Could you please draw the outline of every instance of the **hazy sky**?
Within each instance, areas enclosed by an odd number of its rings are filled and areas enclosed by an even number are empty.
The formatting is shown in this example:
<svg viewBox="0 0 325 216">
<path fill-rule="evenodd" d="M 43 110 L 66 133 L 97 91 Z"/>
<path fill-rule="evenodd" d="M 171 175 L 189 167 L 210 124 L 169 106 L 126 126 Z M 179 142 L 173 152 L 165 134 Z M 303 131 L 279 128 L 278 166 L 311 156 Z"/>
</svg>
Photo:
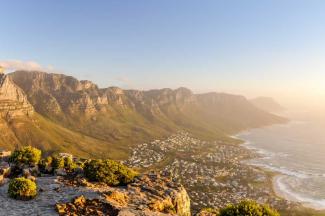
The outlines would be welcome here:
<svg viewBox="0 0 325 216">
<path fill-rule="evenodd" d="M 137 88 L 141 89 L 186 86 L 198 92 L 211 91 L 222 91 L 243 94 L 248 96 L 267 95 L 285 98 L 289 95 L 296 100 L 314 100 L 325 99 L 325 1 L 321 0 L 236 0 L 110 0 L 91 0 L 87 1 L 79 0 L 30 0 L 26 1 L 16 0 L 0 0 L 1 11 L 0 16 L 0 62 L 18 65 L 30 60 L 28 67 L 44 68 L 51 71 L 57 71 L 75 76 L 80 79 L 89 79 L 102 86 L 116 85 L 127 88 Z"/>
</svg>

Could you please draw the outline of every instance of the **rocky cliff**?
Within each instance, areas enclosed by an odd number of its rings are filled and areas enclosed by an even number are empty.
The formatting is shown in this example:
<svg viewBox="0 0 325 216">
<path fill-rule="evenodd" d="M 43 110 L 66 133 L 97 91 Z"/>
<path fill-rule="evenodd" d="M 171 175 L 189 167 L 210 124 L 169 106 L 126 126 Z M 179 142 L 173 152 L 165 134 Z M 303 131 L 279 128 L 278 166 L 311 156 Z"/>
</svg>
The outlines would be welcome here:
<svg viewBox="0 0 325 216">
<path fill-rule="evenodd" d="M 97 152 L 103 155 L 100 157 L 106 157 L 109 155 L 102 150 L 109 148 L 110 144 L 102 140 L 98 140 L 68 129 L 60 125 L 50 121 L 45 117 L 36 112 L 25 92 L 12 81 L 12 77 L 4 74 L 5 73 L 0 73 L 0 144 L 0 148 L 4 148 L 12 150 L 23 145 L 32 145 L 49 152 L 56 151 L 69 151 L 74 152 L 81 156 L 87 157 L 94 156 L 92 152 Z M 46 107 L 53 107 L 52 104 L 43 103 L 43 98 L 39 98 L 42 104 Z M 86 81 L 83 85 L 87 86 Z"/>
<path fill-rule="evenodd" d="M 58 212 L 62 215 L 74 215 L 70 213 L 75 213 L 85 215 L 92 215 L 84 212 L 86 208 L 90 212 L 96 209 L 91 209 L 91 206 L 100 206 L 96 210 L 101 212 L 106 212 L 106 215 L 128 215 L 132 216 L 157 215 L 166 215 L 191 216 L 191 205 L 190 198 L 185 188 L 180 183 L 176 182 L 169 177 L 158 174 L 159 173 L 151 172 L 146 174 L 142 174 L 136 178 L 134 182 L 124 187 L 111 187 L 100 184 L 87 182 L 84 178 L 78 179 L 74 179 L 72 184 L 67 180 L 62 181 L 64 185 L 75 185 L 85 187 L 90 190 L 95 192 L 99 192 L 100 196 L 95 199 L 87 199 L 84 197 L 78 197 L 71 202 L 67 203 L 60 203 L 56 205 Z M 83 202 L 80 203 L 80 198 Z"/>
<path fill-rule="evenodd" d="M 2 73 L 0 73 L 0 117 L 9 119 L 10 118 L 21 116 L 28 116 L 33 114 L 33 109 L 32 105 L 28 102 L 27 97 L 23 91 L 16 85 L 12 81 L 10 77 Z"/>
</svg>

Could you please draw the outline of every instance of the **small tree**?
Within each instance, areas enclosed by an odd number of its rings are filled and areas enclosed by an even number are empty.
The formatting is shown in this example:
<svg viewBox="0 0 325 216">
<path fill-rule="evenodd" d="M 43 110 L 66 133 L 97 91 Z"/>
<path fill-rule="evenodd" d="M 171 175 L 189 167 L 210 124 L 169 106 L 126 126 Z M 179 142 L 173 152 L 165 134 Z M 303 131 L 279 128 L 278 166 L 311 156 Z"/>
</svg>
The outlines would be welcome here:
<svg viewBox="0 0 325 216">
<path fill-rule="evenodd" d="M 220 216 L 241 216 L 245 215 L 254 216 L 280 216 L 280 215 L 276 210 L 272 209 L 267 205 L 262 205 L 250 200 L 245 200 L 236 205 L 232 204 L 229 205 L 223 209 L 220 210 Z"/>
<path fill-rule="evenodd" d="M 14 151 L 11 155 L 9 159 L 9 162 L 20 164 L 30 165 L 34 165 L 38 164 L 41 158 L 41 150 L 38 149 L 30 146 L 27 146 L 20 149 Z"/>
<path fill-rule="evenodd" d="M 37 187 L 36 183 L 28 179 L 21 177 L 20 178 L 16 178 L 10 181 L 8 189 L 8 193 L 11 198 L 23 200 L 29 200 L 34 198 L 37 194 Z"/>
</svg>

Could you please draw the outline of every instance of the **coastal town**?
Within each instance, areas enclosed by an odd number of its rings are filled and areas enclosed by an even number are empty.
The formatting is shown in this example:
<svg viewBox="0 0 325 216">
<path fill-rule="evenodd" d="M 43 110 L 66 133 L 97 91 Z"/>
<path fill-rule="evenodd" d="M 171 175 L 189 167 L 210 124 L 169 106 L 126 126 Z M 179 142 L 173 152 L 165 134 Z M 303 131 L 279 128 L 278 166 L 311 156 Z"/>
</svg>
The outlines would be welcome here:
<svg viewBox="0 0 325 216">
<path fill-rule="evenodd" d="M 156 140 L 149 143 L 143 143 L 134 148 L 130 159 L 124 162 L 126 165 L 145 170 L 158 170 L 165 175 L 168 175 L 176 181 L 182 183 L 188 191 L 192 202 L 191 204 L 194 211 L 207 207 L 218 208 L 223 207 L 230 203 L 235 203 L 245 199 L 254 199 L 261 203 L 268 203 L 272 206 L 283 209 L 291 205 L 288 201 L 281 199 L 274 195 L 272 188 L 271 174 L 256 167 L 249 166 L 245 161 L 259 155 L 239 145 L 224 141 L 216 141 L 212 142 L 202 141 L 193 137 L 187 132 L 181 131 L 164 140 Z"/>
</svg>

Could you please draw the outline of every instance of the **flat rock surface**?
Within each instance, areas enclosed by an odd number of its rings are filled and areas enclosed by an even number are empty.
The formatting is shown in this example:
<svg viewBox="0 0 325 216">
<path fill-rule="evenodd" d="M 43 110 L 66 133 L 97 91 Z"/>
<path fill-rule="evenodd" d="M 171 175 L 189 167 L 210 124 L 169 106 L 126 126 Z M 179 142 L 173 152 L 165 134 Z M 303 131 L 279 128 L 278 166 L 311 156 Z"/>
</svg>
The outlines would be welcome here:
<svg viewBox="0 0 325 216">
<path fill-rule="evenodd" d="M 15 200 L 8 197 L 7 192 L 8 188 L 8 184 L 0 187 L 0 216 L 51 216 L 58 215 L 55 210 L 55 204 L 69 201 L 73 198 L 77 196 L 83 195 L 90 199 L 98 197 L 99 194 L 95 191 L 84 187 L 71 187 L 65 186 L 57 181 L 56 177 L 41 177 L 37 179 L 38 188 L 42 190 L 35 199 L 29 201 L 25 201 Z"/>
</svg>

